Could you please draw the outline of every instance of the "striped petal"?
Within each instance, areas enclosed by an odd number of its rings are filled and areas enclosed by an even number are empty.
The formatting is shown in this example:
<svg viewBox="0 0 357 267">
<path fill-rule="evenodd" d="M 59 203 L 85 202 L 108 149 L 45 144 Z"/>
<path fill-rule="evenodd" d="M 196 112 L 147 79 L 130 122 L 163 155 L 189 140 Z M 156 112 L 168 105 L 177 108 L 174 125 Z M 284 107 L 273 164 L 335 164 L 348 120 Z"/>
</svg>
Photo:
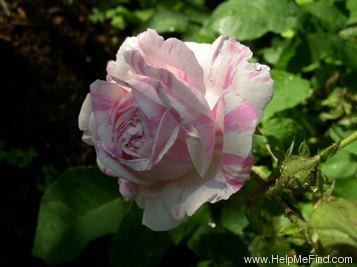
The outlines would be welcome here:
<svg viewBox="0 0 357 267">
<path fill-rule="evenodd" d="M 175 38 L 170 38 L 164 41 L 163 37 L 159 36 L 154 30 L 148 29 L 148 30 L 138 35 L 138 46 L 141 53 L 145 58 L 146 61 L 152 66 L 156 68 L 162 68 L 167 69 L 173 73 L 179 79 L 186 82 L 195 89 L 200 91 L 203 95 L 205 92 L 205 88 L 203 78 L 203 71 L 194 54 L 185 44 L 185 43 Z"/>
</svg>

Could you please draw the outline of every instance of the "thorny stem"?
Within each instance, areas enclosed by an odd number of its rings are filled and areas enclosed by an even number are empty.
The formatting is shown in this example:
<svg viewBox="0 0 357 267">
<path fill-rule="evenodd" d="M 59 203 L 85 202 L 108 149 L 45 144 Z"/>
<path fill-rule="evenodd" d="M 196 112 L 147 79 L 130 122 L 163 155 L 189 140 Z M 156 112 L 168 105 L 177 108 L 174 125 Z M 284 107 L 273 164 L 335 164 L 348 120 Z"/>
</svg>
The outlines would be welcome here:
<svg viewBox="0 0 357 267">
<path fill-rule="evenodd" d="M 319 154 L 320 160 L 322 162 L 326 161 L 328 158 L 334 155 L 336 151 L 340 150 L 350 144 L 357 140 L 357 131 L 356 131 L 353 133 L 339 142 L 330 146 L 325 149 Z"/>
<path fill-rule="evenodd" d="M 341 149 L 353 142 L 357 140 L 357 131 L 356 131 L 349 136 L 342 140 L 341 141 L 339 147 L 339 149 Z"/>
<path fill-rule="evenodd" d="M 284 177 L 278 174 L 275 180 L 275 184 L 266 187 L 267 191 L 265 192 L 268 197 L 274 200 L 275 203 L 280 207 L 284 214 L 292 223 L 297 225 L 304 229 L 308 229 L 305 221 L 298 213 L 294 211 L 282 197 L 281 195 L 282 191 L 285 187 L 287 180 L 291 177 Z M 320 154 L 315 156 L 316 164 L 326 161 L 330 157 L 334 155 L 337 151 L 345 147 L 351 143 L 357 140 L 357 131 L 349 136 L 343 139 L 339 142 L 330 146 L 323 150 Z"/>
<path fill-rule="evenodd" d="M 273 197 L 273 198 L 283 212 L 286 217 L 290 220 L 290 222 L 298 226 L 303 229 L 306 229 L 307 227 L 305 220 L 300 216 L 283 200 L 281 196 L 277 195 Z"/>
</svg>

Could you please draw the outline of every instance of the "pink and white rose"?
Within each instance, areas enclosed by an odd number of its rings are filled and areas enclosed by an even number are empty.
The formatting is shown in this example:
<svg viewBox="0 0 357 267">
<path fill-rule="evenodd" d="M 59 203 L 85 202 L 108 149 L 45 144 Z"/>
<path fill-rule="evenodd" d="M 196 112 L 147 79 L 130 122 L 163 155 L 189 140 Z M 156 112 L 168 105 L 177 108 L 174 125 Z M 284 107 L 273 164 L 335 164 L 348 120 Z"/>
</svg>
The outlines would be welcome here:
<svg viewBox="0 0 357 267">
<path fill-rule="evenodd" d="M 135 200 L 139 207 L 144 208 L 143 223 L 153 230 L 167 230 L 178 226 L 186 216 L 192 215 L 202 204 L 227 199 L 241 188 L 249 177 L 253 163 L 252 148 L 252 136 L 263 114 L 263 110 L 273 96 L 273 83 L 267 66 L 248 62 L 252 55 L 249 48 L 226 36 L 220 36 L 212 45 L 180 41 L 174 38 L 165 40 L 153 30 L 149 29 L 135 37 L 126 38 L 116 56 L 116 60 L 108 63 L 106 81 L 97 80 L 93 83 L 80 111 L 79 120 L 79 127 L 83 132 L 83 140 L 96 148 L 98 167 L 108 175 L 118 177 L 120 193 L 127 200 Z"/>
</svg>

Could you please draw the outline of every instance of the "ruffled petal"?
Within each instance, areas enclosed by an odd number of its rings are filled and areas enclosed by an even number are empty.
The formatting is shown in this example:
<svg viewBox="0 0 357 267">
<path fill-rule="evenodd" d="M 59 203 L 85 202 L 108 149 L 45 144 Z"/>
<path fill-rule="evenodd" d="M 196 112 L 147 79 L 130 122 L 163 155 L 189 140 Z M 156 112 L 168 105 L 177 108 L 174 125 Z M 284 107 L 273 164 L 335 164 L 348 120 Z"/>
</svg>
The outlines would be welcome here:
<svg viewBox="0 0 357 267">
<path fill-rule="evenodd" d="M 269 67 L 258 63 L 249 63 L 248 60 L 252 57 L 252 53 L 249 48 L 241 44 L 232 38 L 225 36 L 221 36 L 211 45 L 190 43 L 186 43 L 189 48 L 193 51 L 200 64 L 203 68 L 204 72 L 206 88 L 206 98 L 212 110 L 225 90 L 233 90 L 240 93 L 239 94 L 245 99 L 254 106 L 259 118 L 262 116 L 262 111 L 267 104 L 271 99 L 273 95 L 273 82 L 270 76 Z"/>
<path fill-rule="evenodd" d="M 98 80 L 96 80 L 90 87 L 92 104 L 94 113 L 97 120 L 99 124 L 104 124 L 113 123 L 113 121 L 110 122 L 109 120 L 112 110 L 119 104 L 121 100 L 128 92 L 118 85 L 116 83 Z"/>
<path fill-rule="evenodd" d="M 160 99 L 157 96 L 155 92 L 154 94 L 156 95 L 148 97 L 148 95 L 144 94 L 137 90 L 133 90 L 132 93 L 135 99 L 136 103 L 147 119 L 148 121 L 147 125 L 151 133 L 154 133 L 157 129 L 158 128 L 163 115 L 166 109 L 161 103 Z M 153 98 L 156 98 L 156 101 L 153 100 Z"/>
<path fill-rule="evenodd" d="M 132 75 L 129 70 L 129 66 L 126 63 L 124 59 L 124 53 L 129 50 L 136 49 L 138 48 L 137 37 L 127 37 L 122 44 L 119 49 L 116 56 L 116 60 L 114 61 L 109 61 L 107 65 L 107 73 L 108 77 L 107 78 L 109 81 L 113 79 L 114 80 L 125 80 L 129 79 L 133 76 Z"/>
<path fill-rule="evenodd" d="M 130 66 L 134 73 L 144 76 L 152 78 L 153 79 L 145 79 L 151 81 L 158 82 L 164 85 L 164 89 L 167 94 L 174 95 L 179 98 L 186 101 L 190 105 L 200 112 L 210 117 L 210 109 L 206 100 L 203 94 L 183 82 L 175 76 L 173 72 L 169 69 L 157 68 L 152 67 L 146 60 L 144 55 L 143 55 L 137 50 L 131 50 L 124 54 L 126 62 Z M 162 95 L 158 94 L 159 97 L 163 102 Z M 135 77 L 135 80 L 141 79 L 141 77 Z"/>
<path fill-rule="evenodd" d="M 239 74 L 235 79 L 234 83 L 236 84 L 238 89 L 238 93 L 251 104 L 253 105 L 256 111 L 258 116 L 259 121 L 263 115 L 263 110 L 271 100 L 274 94 L 274 83 L 271 77 L 270 72 L 270 68 L 265 65 L 257 63 L 248 63 L 244 66 L 239 69 Z"/>
<path fill-rule="evenodd" d="M 86 143 L 90 145 L 93 145 L 92 136 L 91 132 L 89 130 L 89 121 L 91 116 L 93 112 L 92 106 L 92 102 L 90 94 L 87 94 L 87 95 L 82 105 L 79 116 L 78 121 L 79 128 L 82 132 L 83 130 L 82 140 Z"/>
<path fill-rule="evenodd" d="M 164 41 L 163 37 L 157 34 L 155 30 L 148 29 L 148 30 L 138 35 L 138 43 L 139 49 L 147 62 L 152 66 L 156 68 L 162 68 L 167 69 L 173 73 L 174 73 L 177 78 L 190 84 L 193 88 L 199 90 L 204 96 L 205 90 L 203 72 L 202 68 L 197 61 L 193 53 L 185 44 L 185 43 L 175 38 L 170 38 Z"/>
<path fill-rule="evenodd" d="M 133 171 L 130 170 L 125 166 L 121 164 L 115 159 L 114 159 L 99 147 L 95 145 L 97 157 L 103 166 L 101 167 L 103 168 L 107 168 L 108 172 L 110 171 L 113 175 L 113 176 L 120 177 L 127 179 L 129 181 L 139 184 L 145 184 L 147 185 L 153 183 L 153 181 L 141 179 L 136 176 Z"/>
<path fill-rule="evenodd" d="M 204 179 L 202 179 L 198 173 L 194 170 L 177 180 L 173 181 L 166 186 L 161 195 L 162 200 L 166 209 L 174 219 L 180 221 L 184 219 L 186 215 L 190 216 L 194 214 L 197 209 L 207 202 L 214 203 L 220 200 L 230 198 L 228 197 L 239 189 L 228 186 L 219 168 L 219 159 L 214 159 Z"/>
<path fill-rule="evenodd" d="M 203 114 L 194 107 L 183 100 L 177 94 L 171 94 L 161 82 L 154 80 L 148 80 L 148 82 L 141 82 L 136 80 L 134 81 L 128 81 L 127 84 L 133 90 L 139 90 L 143 93 L 154 92 L 158 95 L 163 103 L 177 123 L 185 130 L 188 149 L 189 152 L 194 165 L 202 177 L 204 177 L 213 156 L 215 144 L 215 122 L 210 111 L 209 116 Z"/>
</svg>

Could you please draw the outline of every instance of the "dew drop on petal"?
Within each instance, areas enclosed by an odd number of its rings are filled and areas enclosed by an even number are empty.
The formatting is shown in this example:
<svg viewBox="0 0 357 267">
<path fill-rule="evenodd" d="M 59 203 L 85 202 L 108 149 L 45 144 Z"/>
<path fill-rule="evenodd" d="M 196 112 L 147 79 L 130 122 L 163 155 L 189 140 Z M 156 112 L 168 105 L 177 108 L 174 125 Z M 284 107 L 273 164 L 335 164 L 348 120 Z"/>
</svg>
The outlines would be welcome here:
<svg viewBox="0 0 357 267">
<path fill-rule="evenodd" d="M 260 63 L 256 63 L 255 65 L 255 69 L 256 71 L 260 71 L 262 69 L 262 65 Z"/>
</svg>

